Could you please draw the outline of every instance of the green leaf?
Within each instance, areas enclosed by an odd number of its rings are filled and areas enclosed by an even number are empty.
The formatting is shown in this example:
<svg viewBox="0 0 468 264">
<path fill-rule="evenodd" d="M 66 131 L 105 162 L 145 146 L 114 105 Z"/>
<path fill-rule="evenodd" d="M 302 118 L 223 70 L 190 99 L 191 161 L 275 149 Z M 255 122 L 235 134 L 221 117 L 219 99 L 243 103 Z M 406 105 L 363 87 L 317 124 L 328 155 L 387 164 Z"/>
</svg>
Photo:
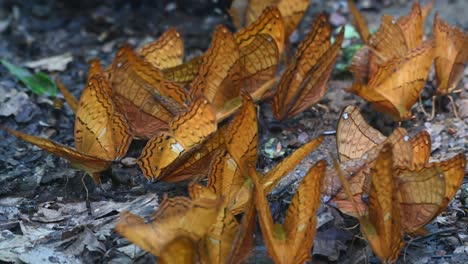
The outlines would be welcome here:
<svg viewBox="0 0 468 264">
<path fill-rule="evenodd" d="M 14 65 L 4 60 L 0 60 L 3 66 L 7 68 L 9 72 L 25 84 L 25 86 L 29 89 L 34 93 L 40 95 L 45 95 L 55 97 L 57 90 L 55 83 L 51 80 L 49 76 L 41 72 L 35 74 L 31 74 L 28 70 Z"/>
</svg>

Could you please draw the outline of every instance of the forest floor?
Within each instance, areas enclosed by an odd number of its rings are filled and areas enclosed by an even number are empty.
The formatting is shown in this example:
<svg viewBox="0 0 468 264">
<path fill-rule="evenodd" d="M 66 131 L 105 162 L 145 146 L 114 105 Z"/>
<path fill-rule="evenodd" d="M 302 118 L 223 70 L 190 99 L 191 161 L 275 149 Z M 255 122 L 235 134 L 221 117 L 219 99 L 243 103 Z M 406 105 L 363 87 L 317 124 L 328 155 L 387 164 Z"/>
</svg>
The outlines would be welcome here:
<svg viewBox="0 0 468 264">
<path fill-rule="evenodd" d="M 104 176 L 102 188 L 96 188 L 90 178 L 70 167 L 68 162 L 47 153 L 0 130 L 0 262 L 38 263 L 38 258 L 44 263 L 145 263 L 155 258 L 130 244 L 112 231 L 120 212 L 127 209 L 141 216 L 147 216 L 155 209 L 165 193 L 171 196 L 186 194 L 185 184 L 149 183 L 134 162 L 145 142 L 134 142 L 125 161 L 113 164 L 111 169 L 113 174 L 128 185 L 113 186 L 108 178 Z M 225 11 L 225 1 L 188 0 L 145 1 L 19 1 L 5 0 L 0 2 L 0 58 L 21 67 L 31 61 L 57 56 L 64 69 L 42 70 L 53 78 L 58 77 L 78 98 L 86 81 L 89 59 L 99 57 L 108 66 L 119 46 L 126 42 L 136 47 L 155 39 L 169 27 L 176 27 L 183 37 L 188 58 L 201 54 L 209 45 L 214 27 L 218 24 L 233 26 Z M 398 125 L 375 111 L 363 100 L 344 91 L 352 82 L 350 74 L 343 69 L 352 54 L 353 46 L 361 41 L 348 36 L 343 43 L 343 50 L 325 96 L 320 103 L 328 109 L 309 109 L 294 119 L 279 123 L 273 120 L 269 103 L 262 103 L 259 119 L 259 170 L 267 171 L 309 139 L 334 131 L 341 111 L 347 104 L 361 107 L 364 116 L 372 126 L 388 135 Z M 4 68 L 0 66 L 0 124 L 31 134 L 49 138 L 66 145 L 74 146 L 73 128 L 74 114 L 66 104 L 61 110 L 54 109 L 52 98 L 33 94 Z M 401 263 L 468 263 L 468 180 L 466 176 L 461 190 L 445 212 L 428 225 L 429 235 L 408 240 L 400 258 Z M 454 96 L 461 118 L 455 118 L 448 100 L 444 98 L 437 100 L 437 116 L 430 122 L 420 108 L 431 110 L 431 99 L 434 89 L 433 72 L 422 94 L 423 107 L 418 102 L 412 110 L 416 118 L 401 124 L 412 135 L 424 129 L 430 133 L 432 144 L 432 160 L 444 160 L 460 152 L 468 153 L 468 70 L 460 86 L 462 92 Z M 319 211 L 318 230 L 313 251 L 316 263 L 364 263 L 377 261 L 361 236 L 356 219 L 343 215 L 325 201 Z M 276 219 L 282 219 L 297 184 L 311 164 L 336 152 L 335 138 L 331 134 L 320 147 L 312 153 L 291 173 L 285 177 L 269 198 Z M 313 1 L 300 26 L 290 39 L 294 47 L 303 39 L 316 15 L 321 11 L 329 12 L 334 29 L 348 23 L 345 1 Z M 408 13 L 412 1 L 400 1 L 396 4 L 381 4 L 389 1 L 360 1 L 368 7 L 364 13 L 372 30 L 378 28 L 381 14 L 388 13 L 399 16 Z M 468 26 L 468 1 L 437 1 L 435 8 L 445 20 L 466 30 Z M 250 262 L 269 263 L 264 244 L 259 239 Z M 427 33 L 432 29 L 433 11 L 426 22 Z"/>
</svg>

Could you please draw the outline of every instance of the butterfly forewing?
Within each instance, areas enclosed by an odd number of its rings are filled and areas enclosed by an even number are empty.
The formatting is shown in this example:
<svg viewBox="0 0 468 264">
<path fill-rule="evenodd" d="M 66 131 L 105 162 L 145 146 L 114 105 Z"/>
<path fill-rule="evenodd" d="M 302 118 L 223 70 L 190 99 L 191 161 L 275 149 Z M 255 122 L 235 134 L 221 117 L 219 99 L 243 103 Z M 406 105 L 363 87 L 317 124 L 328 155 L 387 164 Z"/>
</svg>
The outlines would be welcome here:
<svg viewBox="0 0 468 264">
<path fill-rule="evenodd" d="M 281 179 L 295 167 L 308 155 L 322 143 L 324 139 L 323 137 L 319 137 L 312 140 L 302 146 L 287 157 L 261 178 L 260 180 L 266 193 L 270 193 L 276 186 Z"/>
<path fill-rule="evenodd" d="M 300 92 L 302 83 L 308 76 L 310 70 L 316 66 L 318 62 L 330 47 L 330 28 L 326 14 L 320 14 L 316 19 L 312 27 L 311 31 L 299 46 L 295 54 L 295 60 L 292 64 L 288 66 L 286 70 L 283 74 L 274 96 L 273 101 L 273 109 L 276 118 L 284 118 L 288 113 L 289 108 L 297 102 L 295 100 Z"/>
<path fill-rule="evenodd" d="M 279 64 L 279 60 L 280 58 L 278 48 L 276 42 L 274 42 L 272 37 L 268 34 L 259 33 L 259 34 L 252 36 L 254 40 L 240 49 L 240 60 L 242 64 L 242 70 L 243 86 L 242 90 L 245 90 L 252 94 L 254 92 L 263 85 L 275 77 L 276 71 Z"/>
</svg>

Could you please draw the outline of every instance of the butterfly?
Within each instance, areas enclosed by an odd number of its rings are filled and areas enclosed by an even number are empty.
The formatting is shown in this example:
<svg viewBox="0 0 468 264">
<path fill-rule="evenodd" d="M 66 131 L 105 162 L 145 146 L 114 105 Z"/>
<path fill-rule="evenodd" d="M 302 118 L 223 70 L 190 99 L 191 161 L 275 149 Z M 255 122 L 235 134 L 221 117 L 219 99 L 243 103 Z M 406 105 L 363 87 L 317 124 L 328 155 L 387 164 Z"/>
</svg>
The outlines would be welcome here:
<svg viewBox="0 0 468 264">
<path fill-rule="evenodd" d="M 253 21 L 258 18 L 264 9 L 272 5 L 276 5 L 284 19 L 285 29 L 284 27 L 285 36 L 289 37 L 296 28 L 303 16 L 310 2 L 305 0 L 293 0 L 295 1 L 277 0 L 273 1 L 269 0 L 255 1 L 237 0 L 232 2 L 229 13 L 236 27 L 240 28 L 243 26 L 252 24 Z"/>
<path fill-rule="evenodd" d="M 185 156 L 189 152 L 195 151 L 200 144 L 209 136 L 217 130 L 216 116 L 213 108 L 205 97 L 197 97 L 187 111 L 174 118 L 170 123 L 168 132 L 160 132 L 150 139 L 144 147 L 140 156 L 137 160 L 137 163 L 147 178 L 153 180 L 162 178 L 162 172 L 166 170 L 172 166 L 176 166 L 176 161 Z"/>
<path fill-rule="evenodd" d="M 271 7 L 264 10 L 260 16 L 250 25 L 239 30 L 234 36 L 235 41 L 238 45 L 239 61 L 242 66 L 242 77 L 244 84 L 244 89 L 252 93 L 256 91 L 260 87 L 272 79 L 273 79 L 283 51 L 285 38 L 284 33 L 284 24 L 280 13 L 277 8 Z M 168 79 L 172 80 L 187 86 L 193 86 L 192 82 L 199 75 L 201 67 L 203 63 L 205 54 L 196 57 L 183 64 L 163 70 L 164 76 Z M 212 52 L 214 49 L 208 49 L 208 51 Z"/>
<path fill-rule="evenodd" d="M 370 54 L 379 54 L 365 47 L 356 54 L 351 65 L 350 70 L 355 77 L 355 81 L 347 91 L 358 95 L 372 104 L 374 108 L 390 115 L 396 120 L 402 120 L 411 118 L 411 114 L 410 109 L 417 99 L 425 84 L 433 58 L 434 50 L 432 41 L 426 41 L 423 45 L 410 51 L 401 57 L 397 55 L 392 59 L 382 62 L 372 63 Z M 381 54 L 376 56 L 387 58 Z M 365 69 L 369 64 L 370 69 Z M 375 69 L 371 68 L 375 64 Z M 365 76 L 366 72 L 370 75 Z"/>
<path fill-rule="evenodd" d="M 150 138 L 159 131 L 163 131 L 168 129 L 168 124 L 173 118 L 186 110 L 188 99 L 188 94 L 180 84 L 166 79 L 160 70 L 147 61 L 142 58 L 128 45 L 123 45 L 118 51 L 112 63 L 106 71 L 109 82 L 114 92 L 113 98 L 122 106 L 122 110 L 126 117 L 132 130 L 136 136 L 144 139 Z"/>
<path fill-rule="evenodd" d="M 338 156 L 342 166 L 350 177 L 349 185 L 361 212 L 367 209 L 362 199 L 363 192 L 367 192 L 369 184 L 370 170 L 374 161 L 384 144 L 388 143 L 392 145 L 395 159 L 394 164 L 399 166 L 406 167 L 413 169 L 423 167 L 428 161 L 431 153 L 430 136 L 426 131 L 422 131 L 412 138 L 409 137 L 407 131 L 402 128 L 397 128 L 388 138 L 384 136 L 378 131 L 367 124 L 357 107 L 347 105 L 340 116 L 337 127 L 336 139 Z M 345 191 L 339 186 L 335 186 L 338 176 L 336 171 L 327 171 L 325 178 L 326 195 L 336 195 L 332 200 L 342 212 L 353 215 L 357 214 L 356 213 L 346 197 Z"/>
<path fill-rule="evenodd" d="M 450 25 L 441 19 L 437 13 L 435 16 L 433 28 L 435 43 L 435 57 L 434 62 L 437 84 L 438 84 L 437 93 L 440 95 L 447 95 L 453 92 L 463 76 L 464 69 L 468 59 L 468 34 L 464 33 L 461 29 Z M 456 109 L 452 99 L 451 99 L 454 112 L 457 115 Z M 433 109 L 432 118 L 435 114 L 435 108 L 433 104 Z"/>
<path fill-rule="evenodd" d="M 215 222 L 209 230 L 204 239 L 202 248 L 207 250 L 201 250 L 202 255 L 205 263 L 242 263 L 251 253 L 254 243 L 253 237 L 255 225 L 255 217 L 256 213 L 253 199 L 250 199 L 247 205 L 243 211 L 244 214 L 240 223 L 236 220 L 234 213 L 226 206 L 226 202 L 221 194 L 213 192 L 210 188 L 196 183 L 191 183 L 188 188 L 189 194 L 192 199 L 204 198 L 214 199 L 218 198 L 223 200 L 223 205 L 217 217 Z"/>
<path fill-rule="evenodd" d="M 184 53 L 184 45 L 179 33 L 175 28 L 171 28 L 166 31 L 158 38 L 154 41 L 147 44 L 140 48 L 137 53 L 141 56 L 152 65 L 160 70 L 175 67 L 183 63 Z"/>
<path fill-rule="evenodd" d="M 114 230 L 144 250 L 149 252 L 155 256 L 159 256 L 163 263 L 167 262 L 171 263 L 175 260 L 196 260 L 200 258 L 197 246 L 205 236 L 216 221 L 218 215 L 222 209 L 222 204 L 220 199 L 211 199 L 206 197 L 190 198 L 180 196 L 171 198 L 165 198 L 157 210 L 151 215 L 151 222 L 146 223 L 144 219 L 127 211 L 122 213 L 118 222 Z"/>
<path fill-rule="evenodd" d="M 271 214 L 269 204 L 267 200 L 260 180 L 253 169 L 250 174 L 255 187 L 254 196 L 263 238 L 267 247 L 269 255 L 275 263 L 303 263 L 310 259 L 310 255 L 316 231 L 316 226 L 317 220 L 316 215 L 317 211 L 320 206 L 320 187 L 326 167 L 326 162 L 323 159 L 310 168 L 304 177 L 292 199 L 290 204 L 283 224 L 274 224 Z"/>
<path fill-rule="evenodd" d="M 110 166 L 111 162 L 122 158 L 126 153 L 133 137 L 126 120 L 119 110 L 119 105 L 113 101 L 113 92 L 108 83 L 98 60 L 92 60 L 90 64 L 90 69 L 86 87 L 84 89 L 80 98 L 76 113 L 75 126 L 75 144 L 76 150 L 58 143 L 42 138 L 22 133 L 8 128 L 3 128 L 8 132 L 53 154 L 66 159 L 71 163 L 73 167 L 83 170 L 90 174 L 96 182 L 99 182 L 101 172 L 105 170 Z"/>
<path fill-rule="evenodd" d="M 298 114 L 319 101 L 326 92 L 326 86 L 329 79 L 341 47 L 344 35 L 343 28 L 332 46 L 330 40 L 331 32 L 329 23 L 325 14 L 320 14 L 316 19 L 310 32 L 297 49 L 292 63 L 287 67 L 280 80 L 279 84 L 273 97 L 272 105 L 275 118 L 279 120 L 294 116 Z"/>
<path fill-rule="evenodd" d="M 410 109 L 417 99 L 425 84 L 434 55 L 434 42 L 430 40 L 423 43 L 423 22 L 428 8 L 422 8 L 415 2 L 410 13 L 397 20 L 387 14 L 382 16 L 381 25 L 378 31 L 368 38 L 365 45 L 354 55 L 350 69 L 355 79 L 353 84 L 347 91 L 358 95 L 372 104 L 378 110 L 388 114 L 398 121 L 411 118 Z"/>
<path fill-rule="evenodd" d="M 364 215 L 359 215 L 359 219 L 361 231 L 375 254 L 383 262 L 388 262 L 392 263 L 397 260 L 400 252 L 404 245 L 402 219 L 401 214 L 400 199 L 397 192 L 397 187 L 393 177 L 393 154 L 391 144 L 386 144 L 380 152 L 371 170 L 371 184 L 369 194 L 369 206 L 368 213 Z M 335 159 L 335 167 L 339 174 L 348 197 L 353 197 L 349 186 L 345 177 L 342 172 L 338 163 Z M 349 198 L 352 203 L 354 203 L 353 199 Z"/>
<path fill-rule="evenodd" d="M 392 145 L 394 171 L 393 175 L 397 183 L 399 195 L 401 195 L 401 201 L 403 224 L 405 233 L 416 233 L 439 213 L 445 209 L 449 201 L 451 201 L 459 187 L 464 176 L 464 170 L 466 161 L 464 155 L 460 154 L 446 161 L 429 163 L 431 148 L 430 135 L 425 131 L 420 132 L 410 139 L 405 131 L 400 128 L 396 130 L 387 138 L 382 141 L 382 134 L 368 125 L 363 119 L 357 108 L 353 106 L 347 106 L 343 112 L 338 123 L 337 132 L 337 143 L 342 142 L 338 147 L 339 158 L 346 171 L 352 175 L 348 183 L 351 194 L 352 193 L 359 212 L 365 212 L 367 208 L 362 199 L 362 194 L 368 192 L 370 184 L 370 172 L 375 159 L 384 144 Z M 342 188 L 332 200 L 342 212 L 353 215 L 357 213 L 351 204 L 346 201 L 346 191 Z M 362 151 L 351 151 L 353 145 Z"/>
<path fill-rule="evenodd" d="M 180 196 L 172 198 L 165 198 L 156 212 L 152 215 L 150 223 L 145 223 L 143 219 L 128 212 L 122 213 L 115 229 L 117 233 L 125 237 L 143 249 L 158 257 L 158 260 L 164 263 L 181 263 L 177 261 L 209 263 L 238 263 L 249 256 L 253 242 L 253 231 L 255 215 L 254 205 L 250 207 L 245 213 L 240 224 L 231 212 L 225 208 L 221 199 L 205 187 L 195 183 L 191 183 L 188 188 L 190 198 Z"/>
</svg>

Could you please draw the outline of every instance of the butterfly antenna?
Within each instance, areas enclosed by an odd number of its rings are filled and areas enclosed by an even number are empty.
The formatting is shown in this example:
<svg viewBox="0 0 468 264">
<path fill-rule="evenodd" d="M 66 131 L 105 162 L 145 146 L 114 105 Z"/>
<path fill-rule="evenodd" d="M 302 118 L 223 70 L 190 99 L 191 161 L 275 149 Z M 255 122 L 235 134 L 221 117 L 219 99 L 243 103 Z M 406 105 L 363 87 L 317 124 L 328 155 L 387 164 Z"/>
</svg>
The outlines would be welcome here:
<svg viewBox="0 0 468 264">
<path fill-rule="evenodd" d="M 338 162 L 334 157 L 330 155 L 333 161 L 334 165 L 335 168 L 339 176 L 342 183 L 342 185 L 345 191 L 349 201 L 351 202 L 353 206 L 359 217 L 359 218 L 363 216 L 360 212 L 357 204 L 353 197 L 354 197 L 351 191 L 348 181 L 344 175 L 344 174 L 339 163 Z"/>
</svg>

